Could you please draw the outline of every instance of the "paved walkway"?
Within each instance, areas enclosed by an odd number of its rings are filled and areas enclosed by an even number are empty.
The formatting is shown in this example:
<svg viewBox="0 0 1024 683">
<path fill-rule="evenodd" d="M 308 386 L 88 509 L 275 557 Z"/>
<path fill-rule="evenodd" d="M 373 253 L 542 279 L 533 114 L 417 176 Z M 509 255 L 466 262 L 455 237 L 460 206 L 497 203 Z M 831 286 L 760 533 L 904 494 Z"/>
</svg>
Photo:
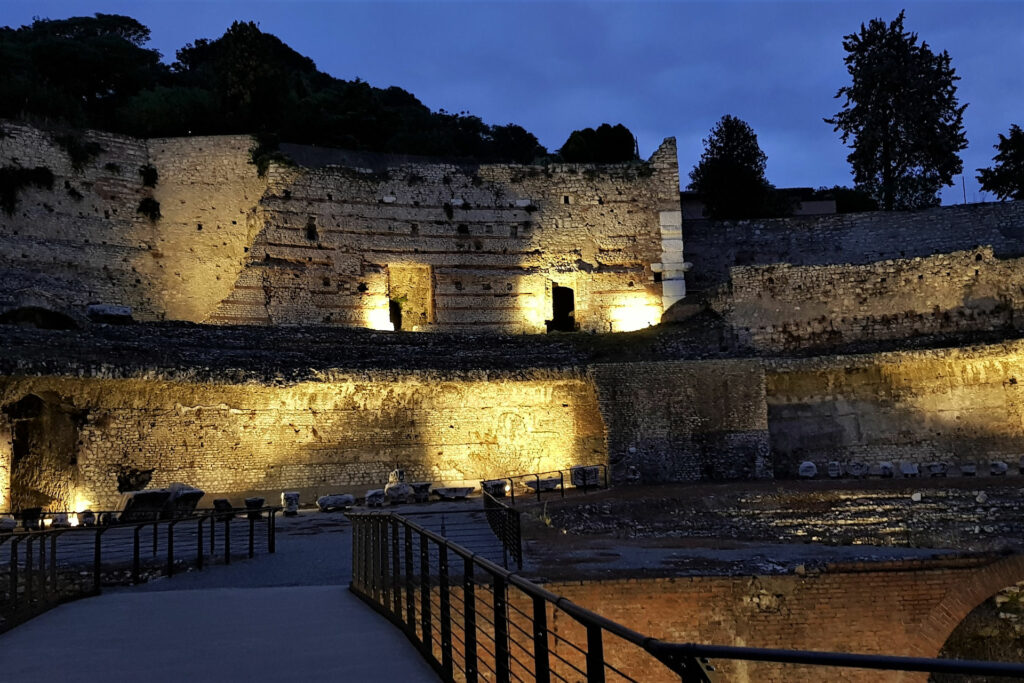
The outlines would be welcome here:
<svg viewBox="0 0 1024 683">
<path fill-rule="evenodd" d="M 437 681 L 437 677 L 399 630 L 347 591 L 351 565 L 351 537 L 349 525 L 341 515 L 304 515 L 279 522 L 277 554 L 186 573 L 64 605 L 0 636 L 0 679 L 26 683 L 83 682 L 136 679 L 150 681 L 317 680 L 366 680 Z"/>
</svg>

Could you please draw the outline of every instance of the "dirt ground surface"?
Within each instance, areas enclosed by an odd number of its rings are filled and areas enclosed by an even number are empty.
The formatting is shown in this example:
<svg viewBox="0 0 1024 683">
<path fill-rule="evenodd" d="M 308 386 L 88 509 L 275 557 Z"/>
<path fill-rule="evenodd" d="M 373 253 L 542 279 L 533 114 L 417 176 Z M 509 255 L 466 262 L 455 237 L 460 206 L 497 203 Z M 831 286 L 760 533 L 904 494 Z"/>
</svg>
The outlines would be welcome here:
<svg viewBox="0 0 1024 683">
<path fill-rule="evenodd" d="M 557 492 L 546 494 L 541 502 L 524 495 L 516 496 L 516 508 L 522 511 L 527 574 L 541 580 L 561 580 L 650 576 L 751 575 L 815 572 L 866 562 L 919 561 L 923 563 L 1002 554 L 1024 550 L 1024 476 L 1005 477 L 737 482 L 622 487 L 596 492 L 567 491 L 564 500 Z"/>
</svg>

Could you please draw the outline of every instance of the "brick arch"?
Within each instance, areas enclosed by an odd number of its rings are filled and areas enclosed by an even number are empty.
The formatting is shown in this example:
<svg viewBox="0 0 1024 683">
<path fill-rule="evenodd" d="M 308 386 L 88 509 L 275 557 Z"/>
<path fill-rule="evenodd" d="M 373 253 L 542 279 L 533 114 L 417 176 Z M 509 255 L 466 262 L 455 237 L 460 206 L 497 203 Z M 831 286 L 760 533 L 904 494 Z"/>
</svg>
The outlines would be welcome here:
<svg viewBox="0 0 1024 683">
<path fill-rule="evenodd" d="M 1024 555 L 1018 553 L 971 571 L 970 577 L 949 587 L 944 595 L 921 622 L 920 637 L 914 647 L 914 656 L 937 657 L 946 641 L 958 625 L 972 610 L 1002 589 L 1024 580 Z"/>
</svg>

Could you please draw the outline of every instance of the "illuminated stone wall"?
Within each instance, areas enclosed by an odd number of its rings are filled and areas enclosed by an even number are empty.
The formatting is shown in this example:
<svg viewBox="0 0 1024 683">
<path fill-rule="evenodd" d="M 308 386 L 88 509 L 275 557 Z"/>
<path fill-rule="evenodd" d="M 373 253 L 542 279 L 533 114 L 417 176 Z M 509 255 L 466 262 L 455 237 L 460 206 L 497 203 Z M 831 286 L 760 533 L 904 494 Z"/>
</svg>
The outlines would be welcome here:
<svg viewBox="0 0 1024 683">
<path fill-rule="evenodd" d="M 154 470 L 151 486 L 159 487 L 180 481 L 235 498 L 256 492 L 276 500 L 282 490 L 301 490 L 307 497 L 341 490 L 361 494 L 386 482 L 388 471 L 401 466 L 410 480 L 478 484 L 480 479 L 520 472 L 533 472 L 606 461 L 604 427 L 591 384 L 569 373 L 538 373 L 534 375 L 461 377 L 394 375 L 339 376 L 328 381 L 284 386 L 201 384 L 152 380 L 92 380 L 49 377 L 0 379 L 0 405 L 8 406 L 28 396 L 59 397 L 59 401 L 84 415 L 72 453 L 77 468 L 73 498 L 103 509 L 117 504 L 116 475 L 118 466 Z M 64 495 L 52 503 L 60 507 Z"/>
<path fill-rule="evenodd" d="M 94 132 L 73 136 L 80 144 L 97 143 L 103 151 L 76 170 L 69 156 L 48 132 L 4 122 L 0 139 L 0 167 L 47 168 L 53 175 L 53 189 L 26 188 L 19 192 L 14 214 L 0 213 L 0 313 L 23 307 L 44 308 L 83 321 L 88 304 L 103 303 L 131 306 L 138 319 L 157 319 L 163 314 L 158 287 L 137 269 L 157 240 L 157 226 L 136 212 L 141 200 L 152 193 L 144 186 L 138 169 L 148 163 L 146 145 L 142 141 Z"/>
<path fill-rule="evenodd" d="M 823 473 L 827 461 L 858 460 L 868 463 L 909 461 L 921 465 L 930 462 L 977 463 L 980 475 L 986 474 L 989 460 L 1003 460 L 1015 467 L 1024 452 L 1024 343 L 1016 342 L 975 348 L 901 352 L 770 362 L 765 379 L 772 452 L 777 475 L 794 476 L 801 460 L 815 461 Z"/>
<path fill-rule="evenodd" d="M 996 259 L 990 246 L 970 250 L 910 259 L 889 260 L 865 265 L 802 266 L 781 265 L 732 268 L 730 289 L 715 302 L 742 341 L 760 349 L 787 350 L 823 347 L 868 340 L 899 339 L 925 335 L 998 331 L 1020 329 L 1024 323 L 1024 258 Z"/>
<path fill-rule="evenodd" d="M 552 287 L 571 287 L 575 297 L 574 322 L 580 329 L 602 331 L 635 329 L 659 322 L 663 309 L 684 295 L 675 140 L 669 138 L 647 162 L 599 166 L 577 165 L 526 166 L 373 161 L 381 167 L 367 168 L 356 158 L 344 164 L 304 168 L 273 165 L 264 180 L 249 161 L 250 137 L 228 136 L 140 140 L 91 131 L 71 134 L 78 142 L 99 144 L 99 153 L 75 168 L 53 133 L 5 122 L 0 140 L 0 166 L 46 169 L 55 174 L 53 189 L 23 188 L 14 215 L 0 215 L 0 313 L 30 306 L 65 313 L 82 323 L 89 304 L 129 305 L 135 319 L 250 324 L 333 324 L 390 329 L 393 307 L 405 307 L 403 329 L 542 332 L 553 315 Z M 159 202 L 161 217 L 154 221 L 137 212 L 143 198 Z M 150 165 L 158 172 L 155 187 L 145 187 L 139 169 Z"/>
<path fill-rule="evenodd" d="M 567 164 L 544 167 L 500 164 L 464 165 L 436 163 L 394 164 L 373 158 L 378 168 L 353 168 L 359 161 L 342 156 L 335 165 L 306 169 L 272 167 L 271 189 L 259 204 L 259 223 L 264 227 L 253 243 L 248 262 L 234 289 L 208 321 L 228 323 L 323 323 L 390 328 L 389 304 L 393 301 L 413 314 L 402 316 L 403 328 L 544 333 L 553 311 L 552 285 L 571 288 L 575 298 L 575 321 L 580 329 L 602 331 L 633 329 L 661 321 L 662 289 L 651 266 L 674 258 L 674 244 L 681 259 L 682 239 L 668 231 L 678 224 L 678 170 L 674 140 L 669 139 L 647 163 L 595 166 Z M 420 279 L 410 289 L 409 274 L 415 269 Z"/>
</svg>

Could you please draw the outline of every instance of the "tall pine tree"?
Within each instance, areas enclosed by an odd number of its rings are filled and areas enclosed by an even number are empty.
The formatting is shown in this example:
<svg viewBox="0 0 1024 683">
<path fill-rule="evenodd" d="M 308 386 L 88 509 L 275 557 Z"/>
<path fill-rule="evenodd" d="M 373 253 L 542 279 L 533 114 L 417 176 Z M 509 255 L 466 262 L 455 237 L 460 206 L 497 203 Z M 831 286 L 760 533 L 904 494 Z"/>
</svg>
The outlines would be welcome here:
<svg viewBox="0 0 1024 683">
<path fill-rule="evenodd" d="M 967 146 L 963 128 L 963 115 L 966 105 L 959 105 L 956 93 L 956 75 L 947 52 L 936 54 L 913 33 L 905 31 L 902 11 L 892 23 L 875 18 L 857 32 L 844 37 L 845 61 L 852 83 L 838 90 L 836 98 L 846 97 L 842 111 L 825 121 L 842 133 L 842 140 L 853 149 L 848 158 L 853 170 L 856 187 L 871 194 L 885 210 L 920 208 L 939 204 L 938 191 L 943 185 L 952 185 L 953 176 L 962 171 L 962 162 L 957 153 Z"/>
</svg>

